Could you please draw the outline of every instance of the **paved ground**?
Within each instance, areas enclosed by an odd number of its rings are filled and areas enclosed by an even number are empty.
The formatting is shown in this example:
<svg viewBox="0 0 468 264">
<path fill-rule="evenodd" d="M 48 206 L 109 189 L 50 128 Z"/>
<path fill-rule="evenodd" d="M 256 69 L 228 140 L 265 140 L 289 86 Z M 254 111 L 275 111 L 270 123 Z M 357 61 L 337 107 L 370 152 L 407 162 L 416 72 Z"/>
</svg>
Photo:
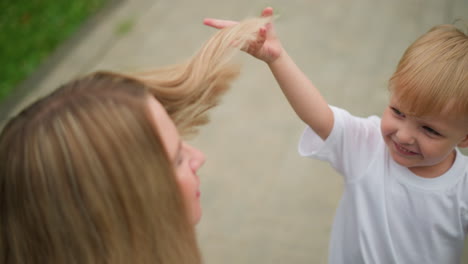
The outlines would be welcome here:
<svg viewBox="0 0 468 264">
<path fill-rule="evenodd" d="M 247 0 L 228 1 L 224 0 L 160 0 L 154 1 L 133 0 L 120 3 L 83 34 L 68 55 L 64 55 L 44 78 L 37 78 L 29 84 L 33 90 L 15 106 L 19 107 L 41 94 L 46 93 L 69 79 L 96 69 L 133 70 L 176 63 L 191 55 L 215 31 L 202 25 L 203 17 L 216 17 L 239 19 L 257 14 L 267 5 L 273 6 L 280 16 L 277 22 L 277 31 L 291 55 L 321 90 L 330 103 L 343 107 L 358 115 L 381 114 L 387 100 L 386 83 L 403 51 L 416 37 L 429 29 L 432 25 L 451 22 L 454 18 L 463 17 L 468 21 L 468 2 L 464 0 L 406 0 L 384 1 L 362 0 L 288 0 L 255 1 Z M 198 228 L 199 238 L 206 263 L 326 263 L 329 232 L 334 213 L 342 188 L 340 177 L 324 163 L 300 158 L 295 149 L 303 126 L 290 109 L 265 65 L 246 55 L 240 55 L 244 64 L 243 73 L 223 102 L 213 113 L 212 121 L 192 143 L 206 152 L 207 161 L 201 173 L 204 216 Z M 126 35 L 116 33 L 123 24 L 132 28 Z"/>
</svg>

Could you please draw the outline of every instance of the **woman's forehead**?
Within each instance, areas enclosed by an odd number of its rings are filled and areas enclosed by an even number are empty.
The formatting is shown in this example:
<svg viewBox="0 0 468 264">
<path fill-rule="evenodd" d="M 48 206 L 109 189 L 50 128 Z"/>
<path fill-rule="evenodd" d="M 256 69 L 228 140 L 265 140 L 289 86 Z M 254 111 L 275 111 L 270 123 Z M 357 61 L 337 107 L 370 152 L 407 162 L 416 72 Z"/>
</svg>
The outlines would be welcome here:
<svg viewBox="0 0 468 264">
<path fill-rule="evenodd" d="M 161 104 L 153 97 L 148 98 L 148 108 L 151 122 L 153 127 L 154 127 L 155 133 L 159 134 L 159 138 L 160 138 L 170 157 L 168 158 L 173 158 L 176 154 L 180 139 L 178 131 L 174 123 L 165 110 Z"/>
</svg>

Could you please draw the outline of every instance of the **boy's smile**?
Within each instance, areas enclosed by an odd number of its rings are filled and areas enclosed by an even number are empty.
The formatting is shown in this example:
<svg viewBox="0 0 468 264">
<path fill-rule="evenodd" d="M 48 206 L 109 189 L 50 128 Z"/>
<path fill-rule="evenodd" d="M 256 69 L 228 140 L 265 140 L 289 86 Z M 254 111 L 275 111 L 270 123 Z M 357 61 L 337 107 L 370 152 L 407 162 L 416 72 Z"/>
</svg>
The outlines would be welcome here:
<svg viewBox="0 0 468 264">
<path fill-rule="evenodd" d="M 419 176 L 428 178 L 440 176 L 448 170 L 452 165 L 455 158 L 455 153 L 454 149 L 456 146 L 463 147 L 468 147 L 468 123 L 462 118 L 458 118 L 450 114 L 449 110 L 436 115 L 430 115 L 423 117 L 416 117 L 405 114 L 404 108 L 398 104 L 398 98 L 393 95 L 390 101 L 390 105 L 386 108 L 382 117 L 381 129 L 384 140 L 394 161 L 402 166 L 406 167 Z"/>
<path fill-rule="evenodd" d="M 393 142 L 395 149 L 399 155 L 409 158 L 413 156 L 418 156 L 421 154 L 418 152 L 412 151 L 404 147 L 405 146 L 395 141 L 393 141 Z"/>
</svg>

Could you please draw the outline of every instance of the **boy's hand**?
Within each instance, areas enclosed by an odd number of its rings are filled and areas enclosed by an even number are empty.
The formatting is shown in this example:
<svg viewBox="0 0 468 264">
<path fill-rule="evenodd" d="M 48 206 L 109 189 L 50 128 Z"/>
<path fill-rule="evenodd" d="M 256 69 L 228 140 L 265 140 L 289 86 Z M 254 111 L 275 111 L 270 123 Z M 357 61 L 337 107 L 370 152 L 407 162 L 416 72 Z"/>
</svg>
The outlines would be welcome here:
<svg viewBox="0 0 468 264">
<path fill-rule="evenodd" d="M 263 27 L 258 32 L 256 40 L 249 42 L 247 46 L 242 48 L 246 52 L 259 59 L 264 61 L 269 64 L 273 62 L 280 57 L 283 49 L 281 44 L 276 35 L 272 23 L 268 23 Z M 218 19 L 206 18 L 204 20 L 204 24 L 218 29 L 234 25 L 239 23 L 236 21 L 224 20 Z M 266 7 L 262 12 L 261 16 L 266 17 L 273 15 L 273 9 L 270 7 Z"/>
</svg>

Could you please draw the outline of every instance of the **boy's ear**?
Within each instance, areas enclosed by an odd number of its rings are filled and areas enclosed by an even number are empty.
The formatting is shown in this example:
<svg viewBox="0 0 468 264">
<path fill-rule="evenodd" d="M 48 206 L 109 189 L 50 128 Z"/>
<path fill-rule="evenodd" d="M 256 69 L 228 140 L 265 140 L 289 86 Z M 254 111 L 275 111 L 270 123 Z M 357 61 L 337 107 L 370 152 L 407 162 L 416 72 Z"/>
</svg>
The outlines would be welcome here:
<svg viewBox="0 0 468 264">
<path fill-rule="evenodd" d="M 461 148 L 467 148 L 468 146 L 468 134 L 466 135 L 465 135 L 464 139 L 463 139 L 459 142 L 457 146 Z"/>
</svg>

